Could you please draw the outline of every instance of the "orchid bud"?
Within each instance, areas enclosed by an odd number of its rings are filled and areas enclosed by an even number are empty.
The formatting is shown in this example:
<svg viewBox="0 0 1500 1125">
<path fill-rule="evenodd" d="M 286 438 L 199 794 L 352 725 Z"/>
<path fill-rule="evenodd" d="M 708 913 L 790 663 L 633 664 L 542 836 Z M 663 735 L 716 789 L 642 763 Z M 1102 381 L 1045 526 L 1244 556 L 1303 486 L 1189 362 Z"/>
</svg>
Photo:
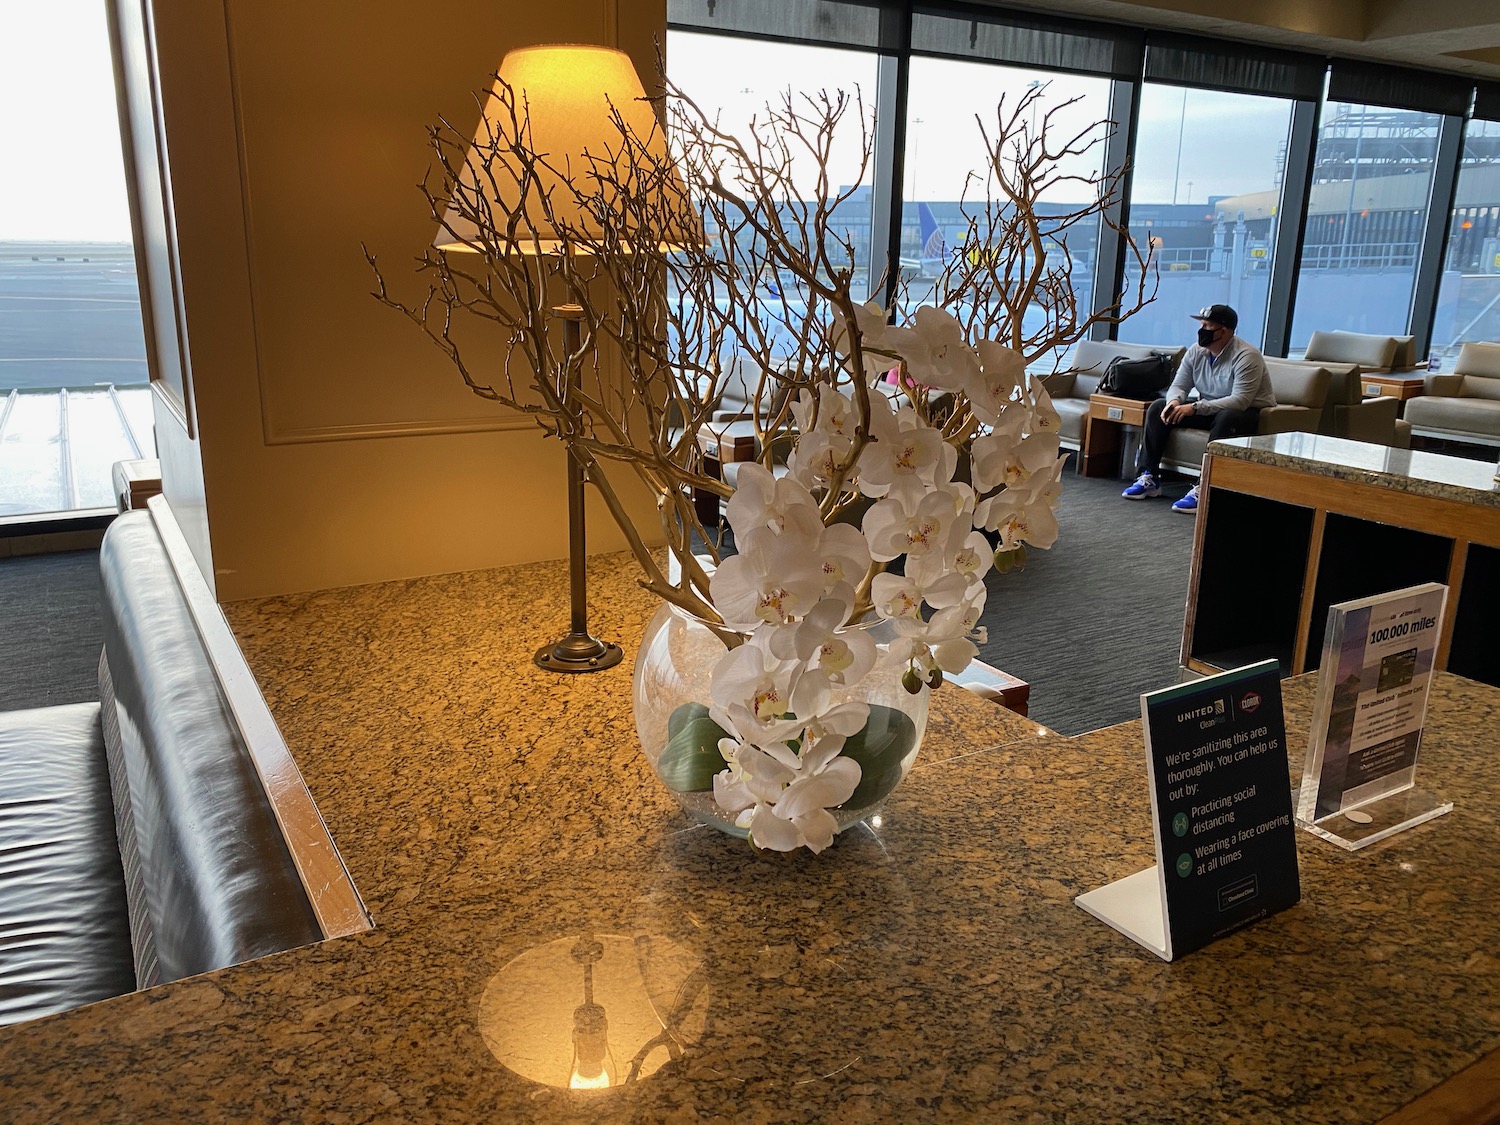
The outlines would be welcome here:
<svg viewBox="0 0 1500 1125">
<path fill-rule="evenodd" d="M 994 554 L 994 565 L 997 572 L 1006 573 L 1023 569 L 1026 561 L 1026 550 L 1024 544 L 1018 544 L 1015 548 L 1009 549 L 1002 547 L 996 550 Z"/>
</svg>

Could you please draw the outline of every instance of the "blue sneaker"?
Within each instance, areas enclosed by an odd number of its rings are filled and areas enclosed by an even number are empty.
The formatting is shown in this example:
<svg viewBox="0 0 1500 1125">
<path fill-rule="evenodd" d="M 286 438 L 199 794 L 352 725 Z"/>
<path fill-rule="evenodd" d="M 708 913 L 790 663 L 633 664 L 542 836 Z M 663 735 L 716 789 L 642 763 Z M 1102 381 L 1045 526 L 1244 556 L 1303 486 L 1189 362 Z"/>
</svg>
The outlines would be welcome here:
<svg viewBox="0 0 1500 1125">
<path fill-rule="evenodd" d="M 1189 514 L 1196 514 L 1198 507 L 1199 487 L 1195 484 L 1186 495 L 1172 504 L 1172 510 Z"/>
<path fill-rule="evenodd" d="M 1142 500 L 1159 496 L 1162 491 L 1158 480 L 1152 473 L 1146 471 L 1141 473 L 1137 480 L 1121 493 L 1124 498 L 1132 500 Z"/>
</svg>

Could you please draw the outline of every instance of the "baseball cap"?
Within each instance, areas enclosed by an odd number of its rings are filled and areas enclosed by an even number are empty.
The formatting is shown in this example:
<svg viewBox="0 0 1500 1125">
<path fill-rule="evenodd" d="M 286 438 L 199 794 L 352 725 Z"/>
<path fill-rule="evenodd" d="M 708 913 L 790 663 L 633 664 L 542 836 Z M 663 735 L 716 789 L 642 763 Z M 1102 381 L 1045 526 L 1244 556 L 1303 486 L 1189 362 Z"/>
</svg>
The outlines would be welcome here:
<svg viewBox="0 0 1500 1125">
<path fill-rule="evenodd" d="M 1232 308 L 1223 304 L 1215 304 L 1206 307 L 1191 315 L 1193 319 L 1215 323 L 1229 329 L 1232 333 L 1237 329 L 1238 316 Z"/>
</svg>

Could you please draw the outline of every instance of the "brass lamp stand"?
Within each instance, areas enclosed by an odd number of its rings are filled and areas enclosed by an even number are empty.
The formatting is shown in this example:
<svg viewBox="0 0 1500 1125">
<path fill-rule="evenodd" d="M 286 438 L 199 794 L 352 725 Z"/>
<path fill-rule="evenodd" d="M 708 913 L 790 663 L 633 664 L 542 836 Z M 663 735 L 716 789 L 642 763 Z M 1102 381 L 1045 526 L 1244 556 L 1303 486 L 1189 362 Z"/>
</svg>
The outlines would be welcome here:
<svg viewBox="0 0 1500 1125">
<path fill-rule="evenodd" d="M 604 670 L 620 663 L 624 654 L 620 646 L 592 637 L 587 628 L 587 580 L 586 575 L 584 467 L 579 455 L 570 448 L 567 469 L 567 503 L 568 507 L 571 616 L 569 633 L 557 642 L 544 646 L 535 653 L 534 661 L 540 667 L 553 672 L 576 673 Z M 561 305 L 552 310 L 564 323 L 564 369 L 561 380 L 561 396 L 576 425 L 581 415 L 581 407 L 573 400 L 573 358 L 581 345 L 580 320 L 584 312 L 579 305 Z"/>
</svg>

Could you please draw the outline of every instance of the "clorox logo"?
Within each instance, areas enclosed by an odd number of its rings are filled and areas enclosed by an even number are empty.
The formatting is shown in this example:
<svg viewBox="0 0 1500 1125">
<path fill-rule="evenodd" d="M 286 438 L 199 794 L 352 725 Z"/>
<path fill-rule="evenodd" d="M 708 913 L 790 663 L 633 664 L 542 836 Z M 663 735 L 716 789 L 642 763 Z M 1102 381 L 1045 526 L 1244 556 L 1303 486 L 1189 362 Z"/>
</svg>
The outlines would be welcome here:
<svg viewBox="0 0 1500 1125">
<path fill-rule="evenodd" d="M 1239 702 L 1239 706 L 1242 711 L 1246 713 L 1251 713 L 1258 709 L 1262 702 L 1262 698 L 1258 692 L 1250 691 L 1243 696 Z"/>
</svg>

